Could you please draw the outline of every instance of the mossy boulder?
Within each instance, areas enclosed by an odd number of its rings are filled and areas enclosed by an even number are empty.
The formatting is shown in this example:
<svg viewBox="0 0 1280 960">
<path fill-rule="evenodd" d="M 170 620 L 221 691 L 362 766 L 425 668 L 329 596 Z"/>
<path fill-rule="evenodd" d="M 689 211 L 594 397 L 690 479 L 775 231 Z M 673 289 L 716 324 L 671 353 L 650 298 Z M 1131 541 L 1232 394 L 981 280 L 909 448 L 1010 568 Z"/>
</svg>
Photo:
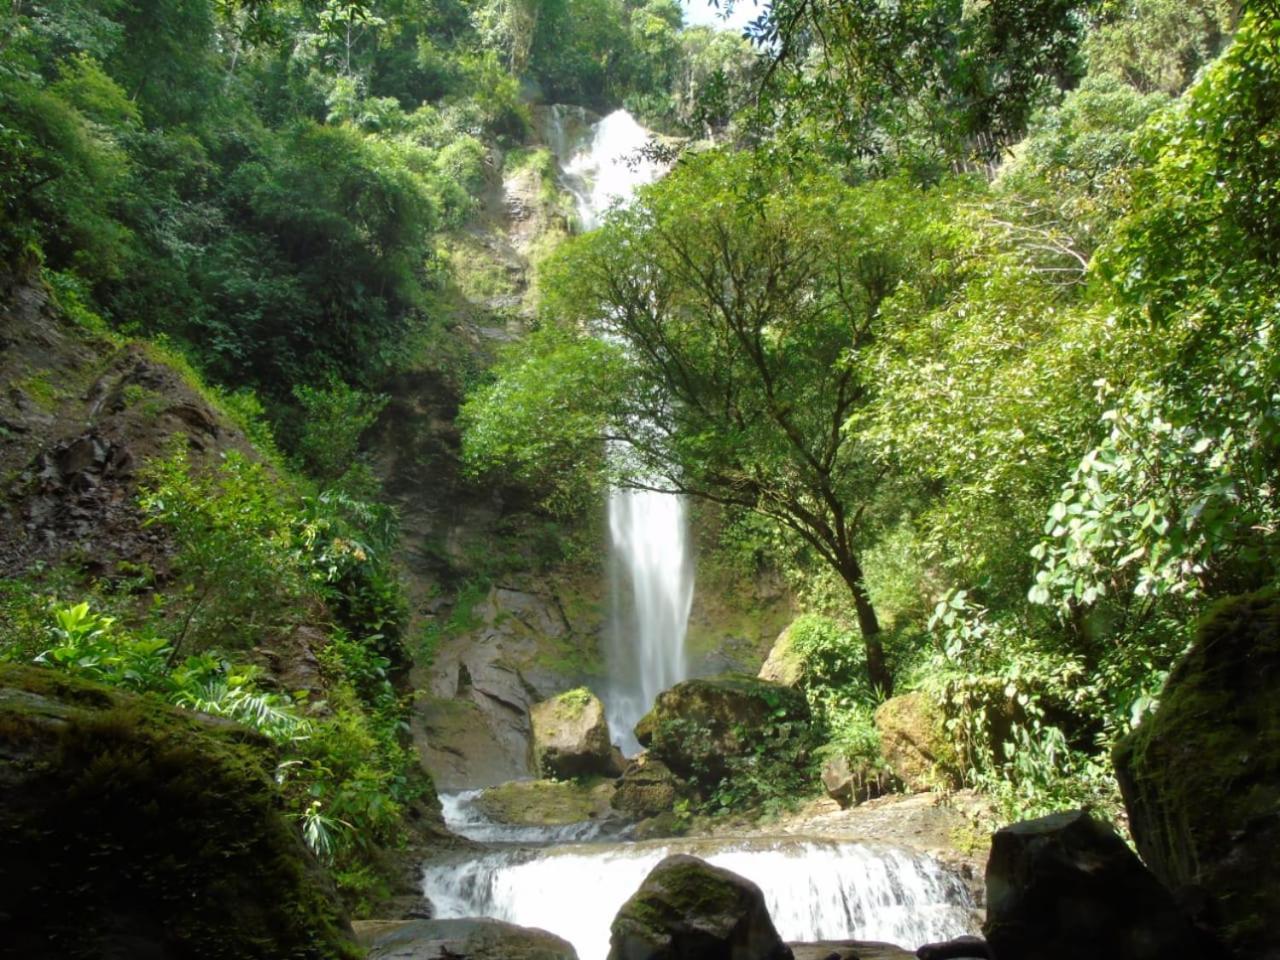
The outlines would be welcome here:
<svg viewBox="0 0 1280 960">
<path fill-rule="evenodd" d="M 570 943 L 544 930 L 523 927 L 493 919 L 470 918 L 466 919 L 420 920 L 397 925 L 396 929 L 378 938 L 373 944 L 368 955 L 368 960 L 578 960 L 576 952 Z"/>
<path fill-rule="evenodd" d="M 947 737 L 942 709 L 925 693 L 917 691 L 890 698 L 875 710 L 875 723 L 880 735 L 881 755 L 889 770 L 911 791 L 922 792 L 941 787 L 956 787 L 960 786 L 959 767 L 953 746 Z"/>
<path fill-rule="evenodd" d="M 1189 652 L 1170 674 L 1157 711 L 1116 747 L 1115 764 L 1137 848 L 1151 869 L 1241 958 L 1280 958 L 1280 693 L 1280 595 L 1274 590 L 1229 600 L 1206 617 Z"/>
<path fill-rule="evenodd" d="M 636 725 L 635 732 L 640 743 L 678 775 L 713 787 L 729 768 L 731 759 L 755 753 L 784 733 L 800 738 L 807 737 L 812 721 L 809 705 L 800 691 L 739 673 L 684 681 L 659 695 L 652 710 Z"/>
<path fill-rule="evenodd" d="M 652 818 L 671 811 L 675 802 L 677 793 L 677 779 L 666 764 L 646 754 L 642 754 L 629 762 L 622 776 L 618 779 L 612 803 L 613 807 L 630 818 L 637 820 Z"/>
<path fill-rule="evenodd" d="M 272 775 L 276 758 L 270 742 L 246 728 L 39 668 L 0 665 L 0 925 L 10 955 L 28 957 L 145 957 L 149 960 L 271 958 L 345 958 L 359 955 L 330 883 L 303 843 L 297 826 L 285 816 Z"/>
<path fill-rule="evenodd" d="M 986 872 L 987 917 L 983 930 L 994 957 L 1004 960 L 1077 960 L 1082 957 L 1112 960 L 1221 960 L 1222 951 L 1181 912 L 1170 893 L 1142 864 L 1111 827 L 1081 811 L 1044 817 L 1003 828 L 994 835 Z"/>
<path fill-rule="evenodd" d="M 746 879 L 687 854 L 669 856 L 654 867 L 635 894 L 623 905 L 612 924 L 609 960 L 790 960 L 792 953 L 777 934 L 758 886 Z"/>
<path fill-rule="evenodd" d="M 558 826 L 605 818 L 611 815 L 611 802 L 615 789 L 613 782 L 607 779 L 596 779 L 578 782 L 542 780 L 514 781 L 486 789 L 476 800 L 476 805 L 491 819 L 498 823 L 523 826 Z"/>
<path fill-rule="evenodd" d="M 533 705 L 530 711 L 535 764 L 542 776 L 564 778 L 598 775 L 617 776 L 623 771 L 612 743 L 602 701 L 585 688 L 577 688 Z"/>
<path fill-rule="evenodd" d="M 804 675 L 804 658 L 793 643 L 793 623 L 779 634 L 758 674 L 760 679 L 790 687 L 798 686 Z"/>
</svg>

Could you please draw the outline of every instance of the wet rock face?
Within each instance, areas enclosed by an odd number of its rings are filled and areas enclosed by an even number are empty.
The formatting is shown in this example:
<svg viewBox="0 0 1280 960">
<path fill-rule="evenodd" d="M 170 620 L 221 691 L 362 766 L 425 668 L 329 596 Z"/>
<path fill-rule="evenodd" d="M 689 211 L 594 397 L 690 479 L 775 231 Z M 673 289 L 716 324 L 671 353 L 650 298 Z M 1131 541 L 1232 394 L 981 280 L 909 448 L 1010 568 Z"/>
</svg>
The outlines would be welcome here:
<svg viewBox="0 0 1280 960">
<path fill-rule="evenodd" d="M 677 780 L 669 768 L 659 760 L 644 754 L 628 763 L 620 779 L 612 802 L 615 809 L 634 819 L 639 820 L 655 817 L 672 810 L 676 797 Z"/>
<path fill-rule="evenodd" d="M 880 734 L 882 758 L 898 780 L 911 790 L 921 792 L 941 787 L 954 788 L 960 786 L 952 749 L 946 735 L 942 711 L 924 692 L 914 692 L 891 698 L 879 706 L 875 713 L 875 724 Z"/>
<path fill-rule="evenodd" d="M 827 760 L 820 771 L 825 793 L 845 809 L 886 794 L 891 786 L 893 778 L 882 769 L 873 767 L 865 761 L 851 761 L 846 757 L 838 755 Z"/>
<path fill-rule="evenodd" d="M 1180 910 L 1169 893 L 1109 827 L 1081 811 L 1050 816 L 1006 827 L 995 834 L 986 873 L 988 909 L 984 931 L 993 956 L 1000 960 L 1077 960 L 1096 957 L 1111 960 L 1214 960 L 1223 954 Z"/>
<path fill-rule="evenodd" d="M 780 940 L 767 911 L 761 889 L 744 878 L 689 855 L 679 854 L 665 858 L 650 873 L 636 893 L 624 904 L 613 922 L 609 960 L 792 960 L 792 951 Z"/>
<path fill-rule="evenodd" d="M 1169 677 L 1157 711 L 1116 747 L 1116 769 L 1138 850 L 1154 872 L 1196 916 L 1241 958 L 1280 958 L 1280 783 L 1280 594 L 1270 591 L 1229 600 L 1206 618 L 1190 651 Z"/>
<path fill-rule="evenodd" d="M 581 776 L 600 775 L 617 776 L 622 772 L 617 763 L 602 702 L 585 688 L 577 688 L 536 704 L 530 709 L 535 765 L 543 776 L 568 779 Z"/>
<path fill-rule="evenodd" d="M 543 930 L 522 927 L 493 919 L 453 919 L 449 920 L 421 920 L 399 925 L 397 929 L 377 939 L 370 949 L 367 960 L 578 960 L 576 952 L 569 942 Z"/>
<path fill-rule="evenodd" d="M 800 691 L 744 675 L 730 674 L 685 681 L 659 695 L 652 710 L 636 726 L 636 736 L 655 758 L 665 762 L 678 776 L 696 779 L 714 785 L 724 773 L 726 758 L 750 754 L 763 740 L 769 727 L 788 723 L 798 730 L 807 729 L 812 717 L 806 700 Z"/>
<path fill-rule="evenodd" d="M 0 922 L 5 930 L 0 955 L 30 957 L 136 957 L 151 960 L 354 957 L 358 955 L 330 884 L 304 846 L 296 825 L 284 817 L 271 775 L 277 758 L 269 742 L 246 728 L 38 668 L 0 665 L 0 886 Z"/>
</svg>

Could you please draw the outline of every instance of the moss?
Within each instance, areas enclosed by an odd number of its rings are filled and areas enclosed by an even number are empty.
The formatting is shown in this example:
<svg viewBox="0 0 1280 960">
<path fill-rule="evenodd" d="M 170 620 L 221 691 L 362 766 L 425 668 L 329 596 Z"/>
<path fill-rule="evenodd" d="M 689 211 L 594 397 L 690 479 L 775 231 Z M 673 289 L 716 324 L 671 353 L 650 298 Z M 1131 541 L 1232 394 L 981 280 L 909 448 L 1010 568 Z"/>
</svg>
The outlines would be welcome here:
<svg viewBox="0 0 1280 960">
<path fill-rule="evenodd" d="M 608 814 L 614 791 L 613 782 L 605 778 L 591 778 L 580 782 L 543 780 L 510 782 L 485 790 L 476 803 L 494 821 L 509 824 L 543 826 L 570 824 L 603 817 Z"/>
<path fill-rule="evenodd" d="M 560 694 L 553 698 L 558 713 L 568 719 L 575 719 L 581 716 L 583 712 L 593 700 L 594 696 L 588 688 L 579 687 Z"/>
<path fill-rule="evenodd" d="M 24 920 L 7 931 L 17 954 L 46 955 L 53 944 L 61 957 L 103 956 L 132 951 L 160 957 L 243 958 L 321 958 L 358 956 L 326 881 L 284 815 L 271 773 L 276 759 L 266 740 L 253 731 L 35 668 L 2 666 L 0 676 L 0 780 L 7 801 L 0 813 L 0 857 L 13 880 L 0 895 L 5 911 Z"/>
<path fill-rule="evenodd" d="M 1280 877 L 1271 853 L 1280 841 L 1280 593 L 1270 590 L 1222 602 L 1201 623 L 1194 644 L 1169 677 L 1157 712 L 1116 747 L 1116 767 L 1139 850 L 1157 875 L 1170 887 L 1202 886 L 1215 903 L 1208 919 L 1241 956 L 1260 956 L 1279 946 L 1271 919 L 1280 914 Z"/>
<path fill-rule="evenodd" d="M 50 380 L 50 371 L 42 370 L 14 382 L 12 387 L 25 394 L 46 412 L 53 412 L 61 401 L 66 395 L 65 391 L 54 385 Z"/>
</svg>

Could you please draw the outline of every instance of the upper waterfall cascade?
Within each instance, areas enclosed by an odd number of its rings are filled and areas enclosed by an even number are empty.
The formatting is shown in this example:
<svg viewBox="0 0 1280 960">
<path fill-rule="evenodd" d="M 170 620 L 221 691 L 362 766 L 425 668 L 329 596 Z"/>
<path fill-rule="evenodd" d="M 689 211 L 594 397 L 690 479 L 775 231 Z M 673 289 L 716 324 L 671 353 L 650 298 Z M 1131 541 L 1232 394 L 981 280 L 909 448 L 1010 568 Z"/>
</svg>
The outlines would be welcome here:
<svg viewBox="0 0 1280 960">
<path fill-rule="evenodd" d="M 608 722 L 615 740 L 628 755 L 640 749 L 632 730 L 660 692 L 687 677 L 685 635 L 694 592 L 694 574 L 684 500 L 674 495 L 652 491 L 613 489 L 608 500 L 611 613 L 605 645 L 608 679 L 604 695 Z M 547 115 L 545 138 L 560 162 L 563 185 L 574 195 L 581 230 L 589 230 L 599 226 L 611 205 L 628 203 L 638 189 L 660 178 L 665 168 L 639 153 L 653 136 L 625 110 L 618 110 L 589 126 L 581 110 L 552 106 Z"/>
</svg>

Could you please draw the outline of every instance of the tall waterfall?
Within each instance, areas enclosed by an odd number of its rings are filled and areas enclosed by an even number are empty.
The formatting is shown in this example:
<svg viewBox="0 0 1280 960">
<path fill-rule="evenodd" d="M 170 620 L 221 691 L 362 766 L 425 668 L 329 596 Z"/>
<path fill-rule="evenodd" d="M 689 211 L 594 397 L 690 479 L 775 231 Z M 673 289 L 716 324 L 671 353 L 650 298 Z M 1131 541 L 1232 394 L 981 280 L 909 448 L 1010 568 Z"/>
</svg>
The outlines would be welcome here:
<svg viewBox="0 0 1280 960">
<path fill-rule="evenodd" d="M 572 942 L 583 960 L 604 960 L 608 952 L 610 925 L 615 914 L 662 857 L 685 851 L 753 880 L 763 890 L 768 910 L 781 937 L 789 941 L 861 939 L 913 946 L 975 932 L 974 903 L 964 883 L 954 871 L 928 856 L 897 848 L 879 848 L 856 843 L 783 838 L 727 841 L 665 841 L 619 845 L 607 844 L 573 845 L 530 851 L 500 851 L 460 864 L 432 865 L 425 872 L 424 890 L 439 917 L 487 916 L 546 929 Z"/>
<path fill-rule="evenodd" d="M 611 614 L 605 651 L 609 678 L 604 695 L 607 718 L 615 740 L 629 755 L 639 748 L 632 730 L 660 692 L 688 676 L 684 640 L 693 595 L 694 579 L 685 506 L 680 497 L 656 492 L 614 489 L 609 496 Z M 638 188 L 657 179 L 665 170 L 652 160 L 640 159 L 638 153 L 651 137 L 626 110 L 615 111 L 575 136 L 574 127 L 584 128 L 582 114 L 569 108 L 551 107 L 545 138 L 561 162 L 564 184 L 575 197 L 581 230 L 596 228 L 611 205 L 628 202 Z"/>
</svg>

